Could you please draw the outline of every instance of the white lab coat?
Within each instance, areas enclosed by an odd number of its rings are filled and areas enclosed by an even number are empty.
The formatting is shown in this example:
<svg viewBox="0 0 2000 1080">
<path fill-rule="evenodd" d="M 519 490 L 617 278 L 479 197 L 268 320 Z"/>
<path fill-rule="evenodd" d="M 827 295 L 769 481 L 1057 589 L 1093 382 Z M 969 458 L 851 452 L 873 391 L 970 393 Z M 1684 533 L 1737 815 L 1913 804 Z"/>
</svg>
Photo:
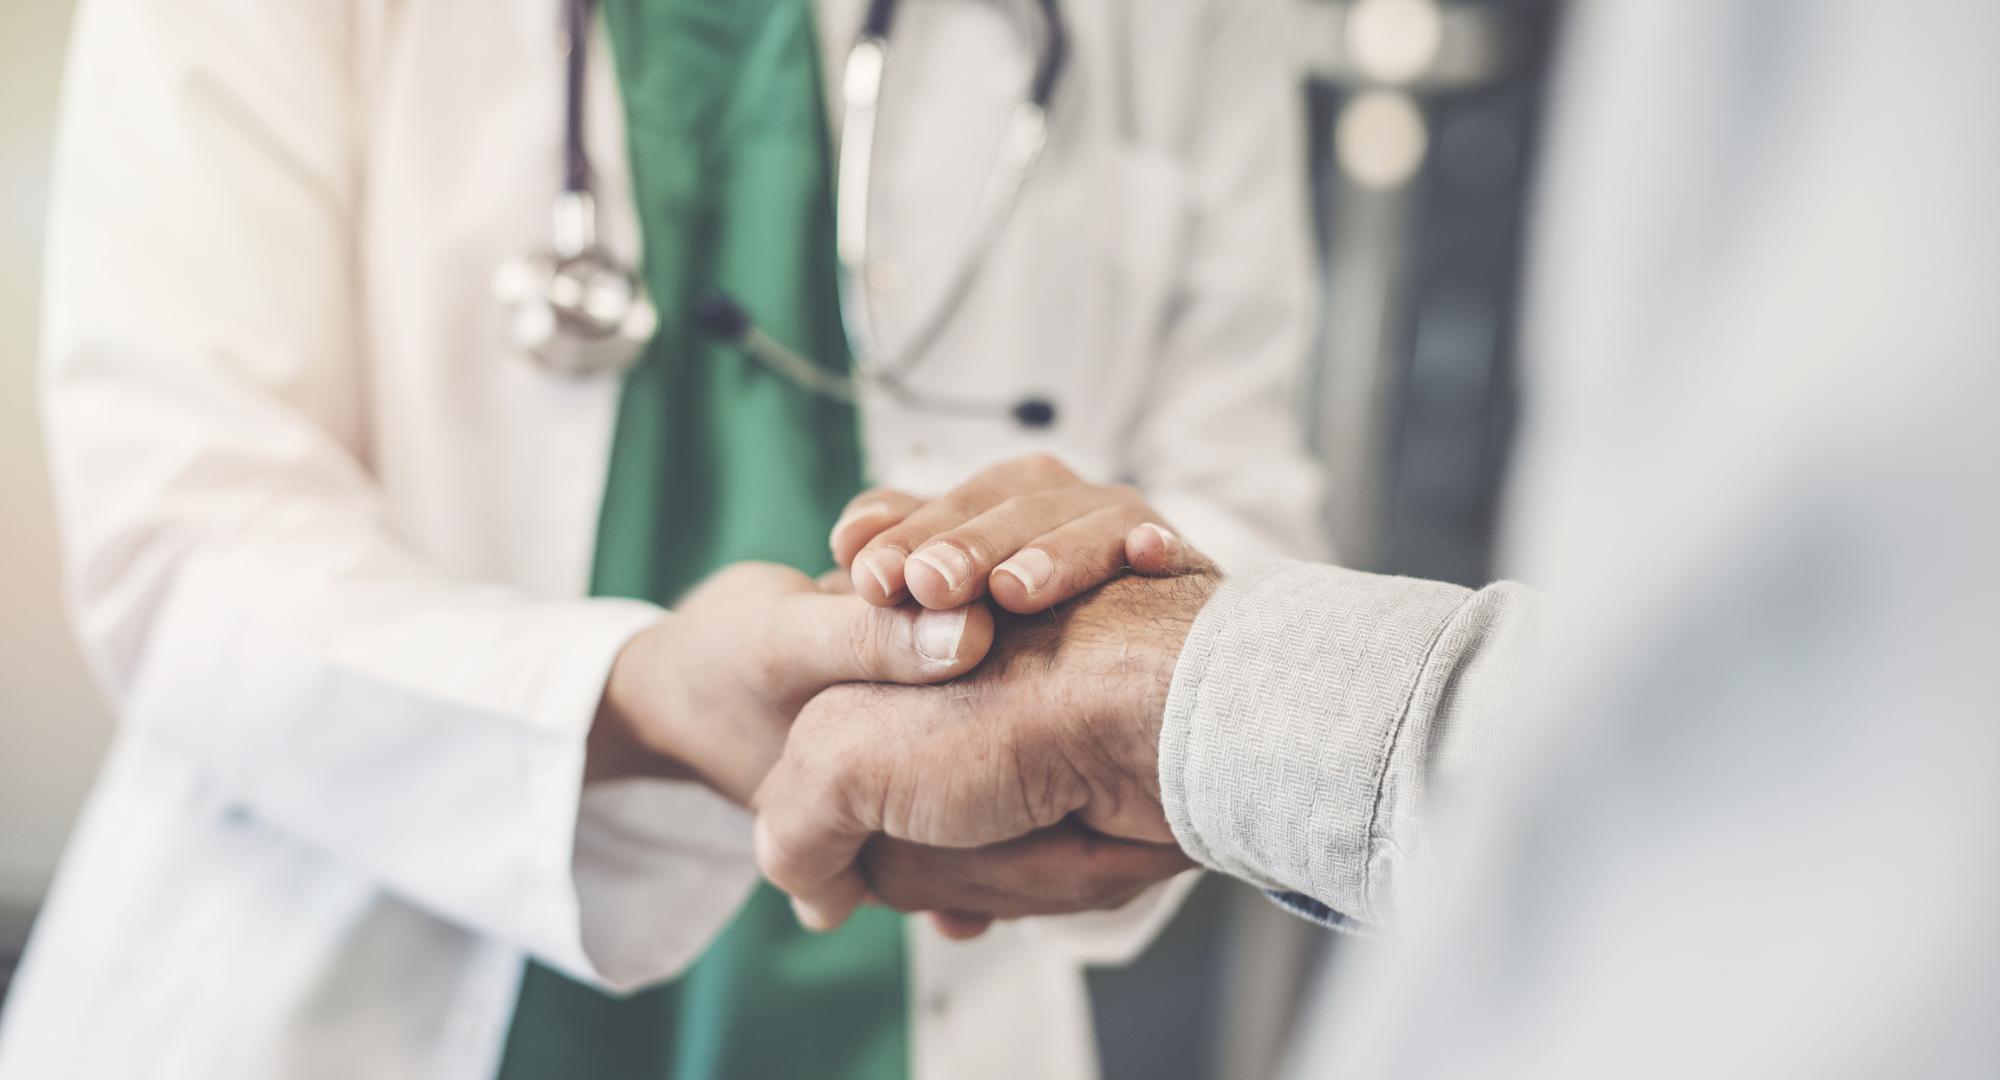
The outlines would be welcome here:
<svg viewBox="0 0 2000 1080">
<path fill-rule="evenodd" d="M 612 655 L 658 609 L 585 595 L 618 386 L 547 375 L 511 348 L 487 283 L 500 261 L 546 242 L 559 158 L 558 0 L 93 0 L 79 12 L 58 155 L 51 239 L 45 402 L 78 629 L 123 723 L 27 954 L 0 1036 L 0 1078 L 490 1077 L 527 955 L 605 988 L 637 988 L 681 971 L 728 920 L 755 880 L 744 813 L 695 785 L 643 782 L 582 790 L 584 741 Z M 864 407 L 867 460 L 879 482 L 936 492 L 989 462 L 1049 450 L 1095 477 L 1133 479 L 1192 542 L 1229 556 L 1311 552 L 1316 475 L 1299 450 L 1284 391 L 1298 358 L 1307 288 L 1299 115 L 1275 3 L 1209 0 L 1069 4 L 1074 53 L 1046 158 L 969 306 L 916 377 L 920 385 L 999 397 L 1050 391 L 1063 413 L 1051 431 L 906 413 L 875 399 Z M 999 4 L 905 4 L 887 88 L 877 198 L 883 335 L 894 343 L 963 231 L 1028 58 Z M 1171 909 L 1158 901 L 1133 912 L 1004 926 L 974 945 L 948 945 L 912 919 L 914 1070 L 919 1078 L 1091 1077 L 1096 1065 L 1079 965 L 1131 954 Z M 610 246 L 637 256 L 614 77 L 599 62 L 589 90 L 591 134 Z M 821 13 L 833 78 L 858 5 L 837 2 Z"/>
</svg>

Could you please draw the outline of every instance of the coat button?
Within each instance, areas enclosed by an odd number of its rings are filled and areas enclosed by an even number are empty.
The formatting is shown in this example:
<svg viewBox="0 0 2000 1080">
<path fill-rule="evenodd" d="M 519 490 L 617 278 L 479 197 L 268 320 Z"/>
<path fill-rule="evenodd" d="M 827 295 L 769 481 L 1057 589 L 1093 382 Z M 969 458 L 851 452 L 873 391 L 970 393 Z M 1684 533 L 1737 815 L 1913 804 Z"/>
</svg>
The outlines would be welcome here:
<svg viewBox="0 0 2000 1080">
<path fill-rule="evenodd" d="M 925 1002 L 925 1011 L 935 1019 L 942 1019 L 949 1012 L 949 998 L 945 991 L 934 991 L 927 996 Z"/>
</svg>

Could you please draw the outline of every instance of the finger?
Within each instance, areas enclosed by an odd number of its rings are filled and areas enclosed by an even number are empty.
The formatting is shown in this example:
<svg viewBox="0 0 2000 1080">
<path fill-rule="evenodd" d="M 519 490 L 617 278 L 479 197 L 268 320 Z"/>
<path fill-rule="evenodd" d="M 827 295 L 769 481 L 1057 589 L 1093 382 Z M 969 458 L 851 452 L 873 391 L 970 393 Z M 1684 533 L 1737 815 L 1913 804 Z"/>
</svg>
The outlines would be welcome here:
<svg viewBox="0 0 2000 1080">
<path fill-rule="evenodd" d="M 1006 843 L 973 852 L 984 857 L 963 859 L 963 878 L 993 894 L 1010 897 L 1009 905 L 991 913 L 1006 918 L 1119 908 L 1147 888 L 1195 865 L 1178 846 L 1114 839 L 1068 822 Z"/>
<path fill-rule="evenodd" d="M 760 640 L 748 642 L 743 646 L 760 650 L 758 669 L 769 679 L 803 697 L 843 682 L 937 683 L 969 672 L 986 655 L 994 639 L 993 616 L 983 604 L 935 612 L 913 606 L 877 608 L 852 597 L 809 591 L 789 596 L 772 605 Z"/>
<path fill-rule="evenodd" d="M 857 592 L 873 604 L 894 604 L 906 595 L 905 564 L 913 549 L 938 533 L 956 526 L 1017 495 L 1079 483 L 1074 473 L 1049 456 L 1038 456 L 1012 461 L 989 469 L 947 494 L 918 507 L 893 526 L 879 532 L 853 558 L 852 575 Z"/>
<path fill-rule="evenodd" d="M 1126 535 L 1151 514 L 1141 502 L 1103 507 L 1064 525 L 1034 541 L 1000 565 L 990 574 L 988 589 L 994 601 L 1007 610 L 1021 614 L 1042 611 L 1120 575 L 1126 566 Z"/>
<path fill-rule="evenodd" d="M 837 595 L 854 595 L 851 579 L 846 570 L 836 568 L 823 572 L 814 580 L 822 592 Z"/>
<path fill-rule="evenodd" d="M 874 837 L 863 850 L 859 860 L 868 885 L 883 904 L 904 912 L 949 912 L 1011 918 L 1120 907 L 1148 887 L 1194 865 L 1176 846 L 1115 840 L 1067 822 L 1011 841 L 970 849 L 935 848 Z"/>
<path fill-rule="evenodd" d="M 1101 518 L 1106 532 L 1099 546 L 1122 551 L 1125 530 L 1134 522 L 1149 516 L 1139 495 L 1130 488 L 1076 484 L 1015 496 L 962 523 L 927 538 L 910 556 L 905 572 L 909 595 L 926 607 L 949 608 L 977 599 L 987 591 L 987 581 L 997 566 L 1021 553 L 1027 544 L 1110 505 L 1129 508 L 1129 516 Z M 1031 555 L 1027 561 L 1032 567 L 1038 561 Z M 1017 567 L 1011 574 L 1025 573 Z"/>
<path fill-rule="evenodd" d="M 874 896 L 854 860 L 871 829 L 842 810 L 848 804 L 844 798 L 824 799 L 842 790 L 836 784 L 809 788 L 790 766 L 795 759 L 788 755 L 769 773 L 752 802 L 758 813 L 753 832 L 753 845 L 758 866 L 770 883 L 792 896 L 794 912 L 803 928 L 824 933 L 843 925 L 857 907 Z M 801 790 L 811 790 L 814 796 L 796 797 Z"/>
<path fill-rule="evenodd" d="M 856 859 L 873 834 L 911 828 L 912 820 L 893 827 L 884 817 L 898 806 L 905 815 L 912 803 L 924 803 L 927 811 L 909 839 L 969 847 L 1032 831 L 1043 823 L 1030 820 L 1016 826 L 1001 812 L 980 804 L 987 784 L 959 784 L 941 793 L 931 791 L 946 763 L 993 762 L 997 733 L 988 725 L 938 722 L 939 705 L 935 691 L 853 684 L 834 688 L 808 702 L 795 722 L 778 763 L 768 772 L 750 802 L 757 815 L 754 838 L 758 866 L 774 885 L 794 897 L 802 924 L 814 930 L 840 926 L 861 901 L 883 894 L 869 883 Z M 1047 808 L 1061 815 L 1076 808 L 1057 805 Z"/>
<path fill-rule="evenodd" d="M 940 934 L 950 940 L 959 941 L 972 940 L 982 935 L 994 921 L 992 917 L 962 912 L 933 912 L 928 916 Z"/>
<path fill-rule="evenodd" d="M 767 773 L 749 803 L 756 816 L 752 839 L 758 866 L 772 884 L 791 895 L 801 926 L 823 932 L 841 926 L 859 904 L 877 899 L 855 861 L 862 846 L 880 827 L 881 806 L 894 773 L 882 766 L 909 747 L 902 737 L 898 706 L 911 691 L 896 692 L 872 683 L 835 687 L 806 704 L 795 721 L 779 761 Z M 864 753 L 879 743 L 881 755 Z"/>
<path fill-rule="evenodd" d="M 870 897 L 858 870 L 851 864 L 830 869 L 824 875 L 809 881 L 795 875 L 784 879 L 791 884 L 780 884 L 781 877 L 792 864 L 784 849 L 766 840 L 766 833 L 758 831 L 755 843 L 759 865 L 774 885 L 792 894 L 791 905 L 796 919 L 804 929 L 818 933 L 826 933 L 839 929 Z M 841 850 L 829 847 L 828 852 Z"/>
<path fill-rule="evenodd" d="M 846 506 L 830 531 L 829 544 L 838 567 L 849 568 L 857 551 L 883 530 L 901 521 L 924 502 L 917 497 L 891 489 L 876 489 L 856 495 Z"/>
<path fill-rule="evenodd" d="M 978 722 L 964 699 L 932 689 L 857 683 L 832 688 L 807 702 L 793 724 L 780 757 L 750 801 L 757 814 L 757 862 L 771 882 L 800 901 L 807 926 L 837 927 L 867 894 L 892 900 L 882 881 L 871 885 L 855 862 L 862 845 L 875 833 L 943 848 L 976 848 L 1027 835 L 1060 823 L 1087 805 L 1091 787 L 1065 757 L 1039 737 L 1022 738 L 1019 724 Z M 968 904 L 935 904 L 939 910 L 968 910 Z"/>
<path fill-rule="evenodd" d="M 1208 558 L 1189 546 L 1170 530 L 1154 521 L 1136 525 L 1124 538 L 1126 561 L 1136 572 L 1150 576 L 1166 576 L 1214 569 L 1214 565 Z"/>
</svg>

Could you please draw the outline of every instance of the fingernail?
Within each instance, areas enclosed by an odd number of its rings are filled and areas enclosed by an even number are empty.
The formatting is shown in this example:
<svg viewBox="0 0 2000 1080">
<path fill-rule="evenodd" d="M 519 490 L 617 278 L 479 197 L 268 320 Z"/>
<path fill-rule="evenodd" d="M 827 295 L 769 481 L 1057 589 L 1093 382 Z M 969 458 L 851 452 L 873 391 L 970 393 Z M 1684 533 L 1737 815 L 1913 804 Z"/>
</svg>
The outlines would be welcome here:
<svg viewBox="0 0 2000 1080">
<path fill-rule="evenodd" d="M 889 509 L 885 503 L 872 501 L 851 508 L 838 519 L 830 531 L 830 535 L 838 535 L 841 530 L 852 522 L 885 515 Z"/>
<path fill-rule="evenodd" d="M 805 929 L 818 933 L 824 933 L 832 928 L 830 920 L 815 907 L 800 899 L 792 898 L 791 905 L 796 918 Z"/>
<path fill-rule="evenodd" d="M 934 544 L 923 548 L 910 557 L 914 560 L 920 562 L 934 571 L 945 581 L 947 588 L 955 592 L 971 573 L 970 561 L 964 553 L 947 544 Z"/>
<path fill-rule="evenodd" d="M 1174 533 L 1158 524 L 1150 523 L 1144 523 L 1139 527 L 1155 534 L 1161 545 L 1164 552 L 1172 553 L 1180 543 Z"/>
<path fill-rule="evenodd" d="M 1054 571 L 1053 561 L 1047 553 L 1037 548 L 1026 548 L 999 566 L 998 570 L 1009 574 L 1017 580 L 1028 594 L 1032 595 L 1050 579 Z"/>
<path fill-rule="evenodd" d="M 956 661 L 967 622 L 967 609 L 963 607 L 946 611 L 924 610 L 916 617 L 915 640 L 917 651 L 924 659 L 937 663 Z"/>
<path fill-rule="evenodd" d="M 885 549 L 877 549 L 856 559 L 852 575 L 857 591 L 861 591 L 866 581 L 872 580 L 884 597 L 893 597 L 896 593 L 890 587 L 886 571 L 887 565 L 898 562 L 900 558 L 898 553 Z"/>
</svg>

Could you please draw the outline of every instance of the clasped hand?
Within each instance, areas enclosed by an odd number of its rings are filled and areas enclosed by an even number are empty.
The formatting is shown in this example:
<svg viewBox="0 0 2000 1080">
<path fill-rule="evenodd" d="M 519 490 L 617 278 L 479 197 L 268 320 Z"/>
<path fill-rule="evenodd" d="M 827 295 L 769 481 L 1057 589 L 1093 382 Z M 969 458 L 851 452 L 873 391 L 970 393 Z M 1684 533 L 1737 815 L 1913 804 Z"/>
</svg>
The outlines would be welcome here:
<svg viewBox="0 0 2000 1080">
<path fill-rule="evenodd" d="M 894 491 L 871 491 L 852 500 L 830 537 L 839 570 L 818 582 L 784 567 L 747 563 L 718 572 L 619 656 L 593 740 L 592 769 L 598 777 L 642 773 L 698 779 L 756 811 L 756 854 L 766 876 L 793 896 L 802 923 L 831 930 L 863 902 L 930 914 L 948 935 L 979 934 L 992 920 L 1120 906 L 1154 883 L 1189 867 L 1161 813 L 1155 763 L 1158 727 L 1180 643 L 1216 581 L 1212 569 L 1175 539 L 1131 488 L 1088 485 L 1051 458 L 1031 458 L 992 468 L 945 497 L 925 502 Z"/>
</svg>

